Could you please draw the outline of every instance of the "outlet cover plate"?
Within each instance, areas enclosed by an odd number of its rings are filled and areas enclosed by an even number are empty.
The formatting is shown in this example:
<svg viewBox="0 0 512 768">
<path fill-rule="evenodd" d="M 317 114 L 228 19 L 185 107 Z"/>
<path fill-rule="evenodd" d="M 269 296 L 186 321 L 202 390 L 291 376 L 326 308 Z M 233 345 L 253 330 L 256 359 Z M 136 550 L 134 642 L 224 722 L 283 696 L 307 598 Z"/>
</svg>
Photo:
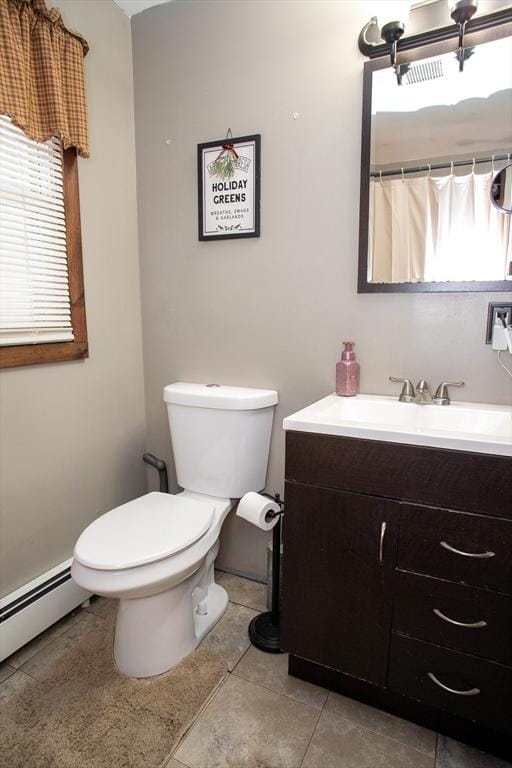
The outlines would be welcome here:
<svg viewBox="0 0 512 768">
<path fill-rule="evenodd" d="M 512 325 L 512 303 L 507 303 L 498 302 L 494 303 L 489 303 L 488 308 L 486 330 L 486 344 L 491 344 L 492 340 L 492 330 L 495 323 L 496 316 L 500 313 L 505 313 L 507 325 Z"/>
</svg>

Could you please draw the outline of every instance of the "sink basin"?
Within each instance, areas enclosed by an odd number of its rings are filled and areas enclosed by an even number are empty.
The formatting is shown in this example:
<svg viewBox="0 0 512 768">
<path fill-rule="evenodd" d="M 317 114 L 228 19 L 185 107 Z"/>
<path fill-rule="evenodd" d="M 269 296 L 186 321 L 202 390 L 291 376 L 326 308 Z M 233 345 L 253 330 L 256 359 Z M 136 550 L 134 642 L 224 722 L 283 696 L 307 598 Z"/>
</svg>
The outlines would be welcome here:
<svg viewBox="0 0 512 768">
<path fill-rule="evenodd" d="M 474 403 L 452 402 L 449 406 L 423 405 L 399 402 L 395 397 L 360 394 L 354 397 L 346 398 L 332 394 L 284 419 L 283 426 L 285 430 L 310 432 L 466 451 L 507 456 L 512 456 L 512 407 Z"/>
</svg>

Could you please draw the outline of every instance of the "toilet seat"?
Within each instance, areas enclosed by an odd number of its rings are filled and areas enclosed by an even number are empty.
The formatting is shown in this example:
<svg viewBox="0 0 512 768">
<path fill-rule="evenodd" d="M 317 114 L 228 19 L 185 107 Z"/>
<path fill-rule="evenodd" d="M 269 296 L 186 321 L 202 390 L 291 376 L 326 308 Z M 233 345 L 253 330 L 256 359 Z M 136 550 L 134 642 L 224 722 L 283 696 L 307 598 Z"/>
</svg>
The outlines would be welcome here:
<svg viewBox="0 0 512 768">
<path fill-rule="evenodd" d="M 185 549 L 202 537 L 211 526 L 214 516 L 214 506 L 208 502 L 164 493 L 152 492 L 111 510 L 89 525 L 81 535 L 75 545 L 74 556 L 81 564 L 97 570 L 122 570 L 158 561 Z"/>
</svg>

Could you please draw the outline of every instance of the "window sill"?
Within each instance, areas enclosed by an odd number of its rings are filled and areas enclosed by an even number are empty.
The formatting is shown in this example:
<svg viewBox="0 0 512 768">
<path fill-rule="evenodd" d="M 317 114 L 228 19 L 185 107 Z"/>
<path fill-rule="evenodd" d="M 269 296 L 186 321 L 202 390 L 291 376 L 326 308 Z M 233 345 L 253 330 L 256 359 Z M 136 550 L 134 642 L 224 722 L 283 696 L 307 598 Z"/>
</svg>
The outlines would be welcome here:
<svg viewBox="0 0 512 768">
<path fill-rule="evenodd" d="M 83 359 L 88 357 L 88 342 L 72 341 L 70 342 L 63 342 L 40 344 L 36 344 L 13 346 L 5 346 L 0 348 L 0 368 L 16 367 L 21 366 L 62 362 L 73 360 Z"/>
</svg>

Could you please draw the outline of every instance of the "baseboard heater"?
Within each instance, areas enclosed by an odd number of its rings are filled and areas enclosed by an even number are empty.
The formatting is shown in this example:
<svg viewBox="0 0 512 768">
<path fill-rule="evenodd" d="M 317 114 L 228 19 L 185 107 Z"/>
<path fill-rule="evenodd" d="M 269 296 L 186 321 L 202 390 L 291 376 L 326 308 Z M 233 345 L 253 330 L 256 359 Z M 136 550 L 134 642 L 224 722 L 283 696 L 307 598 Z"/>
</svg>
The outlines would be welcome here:
<svg viewBox="0 0 512 768">
<path fill-rule="evenodd" d="M 6 658 L 90 597 L 90 593 L 75 584 L 71 577 L 71 567 L 72 559 L 70 558 L 28 583 L 0 599 L 0 662 Z"/>
</svg>

